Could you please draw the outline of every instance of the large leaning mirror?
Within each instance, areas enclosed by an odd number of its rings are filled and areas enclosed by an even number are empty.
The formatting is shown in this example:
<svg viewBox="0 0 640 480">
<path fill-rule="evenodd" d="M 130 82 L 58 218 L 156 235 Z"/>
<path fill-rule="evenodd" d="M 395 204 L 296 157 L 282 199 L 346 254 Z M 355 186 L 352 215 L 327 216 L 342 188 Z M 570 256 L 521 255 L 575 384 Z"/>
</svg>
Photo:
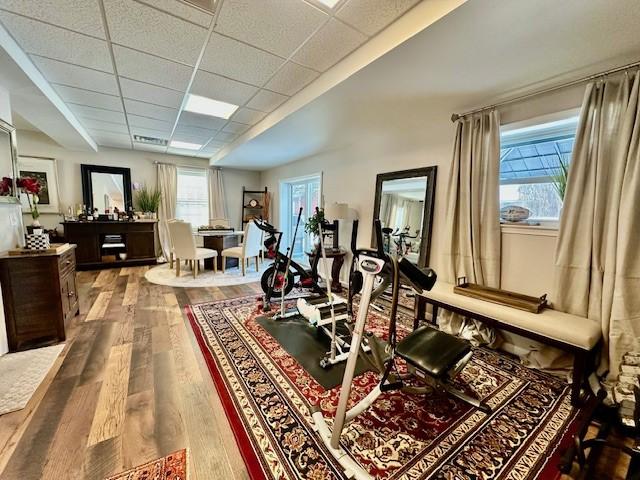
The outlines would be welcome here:
<svg viewBox="0 0 640 480">
<path fill-rule="evenodd" d="M 377 177 L 374 210 L 374 219 L 380 219 L 383 229 L 384 250 L 392 254 L 400 254 L 419 266 L 423 267 L 428 265 L 431 239 L 431 229 L 435 196 L 435 187 L 437 166 L 379 174 Z"/>
<path fill-rule="evenodd" d="M 84 204 L 91 210 L 96 209 L 102 214 L 107 208 L 111 211 L 116 208 L 121 211 L 127 211 L 132 204 L 132 199 L 130 173 L 130 168 L 124 168 L 100 166 L 83 164 L 81 167 Z"/>
<path fill-rule="evenodd" d="M 16 130 L 12 125 L 0 120 L 0 203 L 17 203 L 19 202 L 15 181 L 18 175 L 17 164 L 16 141 Z"/>
</svg>

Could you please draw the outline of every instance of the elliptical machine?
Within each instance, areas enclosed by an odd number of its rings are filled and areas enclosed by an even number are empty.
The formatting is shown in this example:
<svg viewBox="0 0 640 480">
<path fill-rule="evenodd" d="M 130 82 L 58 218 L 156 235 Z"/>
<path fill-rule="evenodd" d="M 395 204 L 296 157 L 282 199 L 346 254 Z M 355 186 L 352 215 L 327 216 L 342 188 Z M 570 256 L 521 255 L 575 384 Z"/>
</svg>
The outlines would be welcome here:
<svg viewBox="0 0 640 480">
<path fill-rule="evenodd" d="M 421 388 L 406 384 L 406 380 L 415 379 L 437 387 L 487 413 L 492 411 L 487 404 L 458 390 L 449 383 L 473 356 L 468 342 L 426 325 L 418 328 L 398 342 L 396 330 L 396 317 L 400 277 L 419 293 L 432 288 L 438 278 L 432 269 L 421 270 L 405 258 L 397 258 L 385 252 L 380 221 L 375 220 L 376 249 L 355 249 L 355 238 L 358 223 L 354 221 L 354 232 L 352 237 L 353 265 L 350 281 L 350 301 L 357 291 L 361 293 L 360 303 L 342 383 L 336 413 L 331 428 L 319 408 L 312 407 L 312 417 L 316 428 L 328 449 L 345 470 L 346 475 L 361 480 L 373 479 L 340 445 L 340 438 L 346 425 L 373 404 L 384 391 L 399 390 L 414 394 L 424 394 L 429 391 L 429 387 Z M 382 284 L 376 291 L 384 290 L 389 283 L 392 287 L 393 297 L 389 322 L 388 342 L 365 332 L 370 303 L 374 295 L 374 281 L 377 276 L 382 276 Z M 359 356 L 374 365 L 380 375 L 379 382 L 373 390 L 347 411 L 347 406 L 355 373 L 356 363 Z M 395 362 L 398 357 L 407 363 L 409 373 L 399 374 Z M 373 363 L 363 353 L 362 346 L 366 336 L 370 342 Z"/>
</svg>

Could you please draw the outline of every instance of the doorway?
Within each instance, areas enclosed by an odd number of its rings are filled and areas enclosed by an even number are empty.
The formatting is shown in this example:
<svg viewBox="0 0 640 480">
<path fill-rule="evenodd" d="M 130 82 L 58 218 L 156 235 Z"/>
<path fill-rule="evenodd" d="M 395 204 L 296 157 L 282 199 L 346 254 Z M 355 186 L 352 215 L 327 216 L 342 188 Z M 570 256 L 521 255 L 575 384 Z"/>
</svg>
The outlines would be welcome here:
<svg viewBox="0 0 640 480">
<path fill-rule="evenodd" d="M 304 228 L 307 220 L 321 204 L 322 174 L 315 174 L 308 176 L 295 178 L 281 181 L 280 186 L 280 216 L 283 235 L 283 250 L 290 246 L 294 235 L 299 209 L 303 209 L 293 250 L 293 258 L 300 262 L 308 262 L 306 253 L 311 251 L 313 247 L 313 237 L 305 233 Z"/>
</svg>

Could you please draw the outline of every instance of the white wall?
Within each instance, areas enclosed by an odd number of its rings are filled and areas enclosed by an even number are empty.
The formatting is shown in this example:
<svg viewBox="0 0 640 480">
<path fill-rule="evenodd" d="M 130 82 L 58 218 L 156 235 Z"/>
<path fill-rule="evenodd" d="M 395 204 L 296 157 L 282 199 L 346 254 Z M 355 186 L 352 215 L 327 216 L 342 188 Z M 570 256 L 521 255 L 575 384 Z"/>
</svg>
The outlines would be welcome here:
<svg viewBox="0 0 640 480">
<path fill-rule="evenodd" d="M 89 164 L 131 168 L 131 182 L 145 183 L 152 186 L 156 186 L 156 172 L 155 161 L 193 167 L 208 168 L 208 160 L 197 158 L 101 147 L 99 152 L 95 153 L 74 151 L 63 148 L 43 133 L 21 130 L 17 134 L 18 155 L 51 157 L 57 159 L 60 191 L 61 212 L 66 212 L 68 207 L 83 203 L 82 194 L 80 164 Z M 223 175 L 227 204 L 232 224 L 240 226 L 240 209 L 242 184 L 252 189 L 259 187 L 259 173 L 244 170 L 224 169 Z M 39 221 L 47 228 L 61 228 L 59 224 L 62 219 L 59 215 L 42 213 Z M 26 225 L 32 221 L 28 213 L 23 216 Z"/>
<path fill-rule="evenodd" d="M 22 241 L 22 228 L 20 212 L 20 205 L 0 204 L 0 252 L 14 247 Z M 0 119 L 8 123 L 12 123 L 10 100 L 9 92 L 0 85 Z M 0 355 L 5 354 L 8 350 L 4 311 L 2 297 L 0 294 Z"/>
<path fill-rule="evenodd" d="M 261 180 L 273 193 L 273 221 L 278 222 L 278 185 L 282 179 L 323 172 L 323 191 L 325 204 L 333 202 L 345 202 L 356 211 L 360 221 L 359 243 L 364 244 L 370 242 L 376 174 L 434 165 L 438 166 L 436 195 L 430 264 L 438 271 L 443 269 L 442 247 L 447 185 L 455 130 L 450 120 L 451 108 L 444 105 L 430 106 L 415 101 L 411 104 L 387 102 L 383 113 L 364 108 L 352 111 L 352 124 L 348 128 L 353 131 L 353 142 L 334 146 L 310 157 L 262 172 Z M 552 294 L 553 282 L 552 274 L 555 245 L 555 236 L 525 235 L 513 232 L 503 233 L 502 284 L 503 288 L 538 296 L 544 293 Z M 509 123 L 579 107 L 585 86 L 578 86 L 501 108 L 502 125 Z M 376 124 L 372 119 L 383 116 L 387 125 L 386 132 L 368 127 Z M 348 245 L 350 232 L 341 233 L 341 245 Z M 341 277 L 346 280 L 346 267 Z"/>
</svg>

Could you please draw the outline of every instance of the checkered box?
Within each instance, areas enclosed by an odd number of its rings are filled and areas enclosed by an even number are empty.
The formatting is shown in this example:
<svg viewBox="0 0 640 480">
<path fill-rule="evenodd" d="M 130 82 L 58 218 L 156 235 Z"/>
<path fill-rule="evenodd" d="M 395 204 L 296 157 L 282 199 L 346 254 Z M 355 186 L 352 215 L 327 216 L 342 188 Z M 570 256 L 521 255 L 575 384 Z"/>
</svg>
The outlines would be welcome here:
<svg viewBox="0 0 640 480">
<path fill-rule="evenodd" d="M 48 234 L 26 234 L 26 247 L 31 250 L 45 250 L 50 248 L 50 239 Z"/>
</svg>

